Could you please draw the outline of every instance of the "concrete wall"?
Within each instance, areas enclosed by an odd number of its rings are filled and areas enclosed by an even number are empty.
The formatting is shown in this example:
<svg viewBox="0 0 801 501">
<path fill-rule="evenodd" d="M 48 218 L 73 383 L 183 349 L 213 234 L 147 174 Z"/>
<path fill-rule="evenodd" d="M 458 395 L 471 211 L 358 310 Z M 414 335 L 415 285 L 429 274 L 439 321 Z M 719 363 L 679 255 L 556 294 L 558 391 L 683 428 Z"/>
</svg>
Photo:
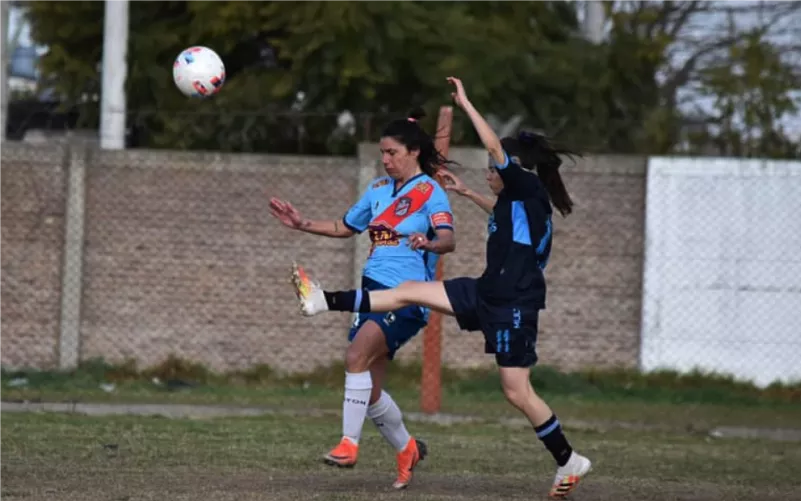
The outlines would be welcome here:
<svg viewBox="0 0 801 501">
<path fill-rule="evenodd" d="M 0 234 L 2 239 L 0 283 L 1 336 L 2 364 L 15 366 L 54 367 L 58 365 L 58 342 L 60 322 L 61 281 L 66 203 L 66 148 L 57 147 L 45 149 L 24 145 L 16 145 L 6 141 L 2 149 Z"/>
<path fill-rule="evenodd" d="M 368 243 L 366 234 L 350 240 L 327 239 L 288 231 L 269 216 L 268 195 L 289 199 L 308 217 L 339 218 L 371 179 L 381 171 L 374 145 L 361 145 L 359 158 L 339 158 L 217 154 L 135 150 L 118 152 L 5 143 L 2 152 L 2 364 L 7 367 L 31 366 L 45 368 L 72 365 L 70 351 L 82 360 L 101 355 L 112 362 L 135 358 L 141 366 L 153 365 L 172 353 L 225 371 L 264 363 L 284 371 L 306 370 L 341 359 L 351 316 L 335 314 L 308 319 L 300 316 L 286 281 L 291 260 L 302 262 L 328 287 L 351 287 L 358 276 Z M 555 218 L 554 252 L 546 274 L 549 285 L 548 307 L 542 316 L 540 350 L 542 362 L 568 369 L 592 366 L 637 366 L 639 347 L 645 180 L 645 158 L 593 157 L 562 169 L 576 206 L 573 216 Z M 459 246 L 445 260 L 446 276 L 477 276 L 483 270 L 487 215 L 461 198 L 453 198 Z M 446 319 L 443 354 L 446 365 L 463 367 L 492 364 L 494 358 L 484 355 L 481 334 L 459 332 L 453 319 Z M 455 148 L 450 156 L 466 167 L 455 169 L 469 185 L 483 190 L 486 155 L 482 150 Z M 422 335 L 401 351 L 401 360 L 420 357 Z M 79 194 L 75 182 L 85 179 Z"/>
<path fill-rule="evenodd" d="M 663 368 L 685 371 L 695 368 L 732 374 L 764 386 L 776 380 L 801 380 L 801 259 L 797 256 L 801 245 L 801 162 L 723 159 L 654 158 L 650 161 L 648 179 L 647 238 L 644 290 L 642 368 L 648 370 Z"/>
</svg>

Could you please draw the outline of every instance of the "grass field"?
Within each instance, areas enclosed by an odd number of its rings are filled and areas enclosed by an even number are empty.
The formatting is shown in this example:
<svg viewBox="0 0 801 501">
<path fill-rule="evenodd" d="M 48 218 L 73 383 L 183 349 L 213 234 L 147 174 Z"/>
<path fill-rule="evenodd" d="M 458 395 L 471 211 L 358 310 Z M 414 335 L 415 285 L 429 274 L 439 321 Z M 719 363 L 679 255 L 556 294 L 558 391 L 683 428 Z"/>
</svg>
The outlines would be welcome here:
<svg viewBox="0 0 801 501">
<path fill-rule="evenodd" d="M 135 417 L 93 417 L 53 414 L 3 414 L 2 499 L 7 500 L 285 500 L 308 499 L 333 500 L 408 499 L 435 500 L 544 499 L 554 470 L 549 457 L 530 431 L 489 425 L 412 425 L 412 432 L 428 441 L 431 453 L 418 470 L 414 484 L 404 493 L 391 492 L 395 456 L 369 424 L 364 437 L 360 462 L 354 470 L 332 470 L 317 459 L 338 438 L 339 421 L 334 418 L 232 418 L 208 420 L 177 420 Z M 593 458 L 596 469 L 573 495 L 573 499 L 626 501 L 660 499 L 708 500 L 801 499 L 801 479 L 797 476 L 801 453 L 797 444 L 743 440 L 718 440 L 671 434 L 617 431 L 602 433 L 573 432 L 569 435 L 574 445 Z"/>
<path fill-rule="evenodd" d="M 502 418 L 517 417 L 499 394 L 497 377 L 488 372 L 445 374 L 443 411 L 482 418 L 480 423 L 439 425 L 410 420 L 409 431 L 428 442 L 431 454 L 421 466 L 411 487 L 406 492 L 391 492 L 390 485 L 394 477 L 394 453 L 367 422 L 359 464 L 352 470 L 332 470 L 318 460 L 340 437 L 341 371 L 339 367 L 292 378 L 280 378 L 265 371 L 223 378 L 185 367 L 160 373 L 128 372 L 123 368 L 87 366 L 70 374 L 3 372 L 3 401 L 157 402 L 264 406 L 281 412 L 248 418 L 176 419 L 136 416 L 92 417 L 74 414 L 2 413 L 2 500 L 274 500 L 316 499 L 325 500 L 411 499 L 420 500 L 544 499 L 553 475 L 553 462 L 527 425 L 502 423 Z M 718 425 L 801 428 L 801 401 L 798 385 L 758 389 L 723 378 L 666 374 L 644 376 L 626 372 L 566 374 L 540 367 L 531 378 L 561 417 L 573 446 L 593 459 L 594 471 L 571 498 L 578 500 L 801 500 L 801 449 L 798 442 L 710 437 L 709 430 Z M 406 411 L 418 409 L 419 367 L 396 367 L 387 386 Z M 578 426 L 579 421 L 604 424 L 596 427 Z M 115 388 L 100 389 L 100 384 L 111 382 Z M 153 376 L 171 384 L 153 384 Z"/>
</svg>

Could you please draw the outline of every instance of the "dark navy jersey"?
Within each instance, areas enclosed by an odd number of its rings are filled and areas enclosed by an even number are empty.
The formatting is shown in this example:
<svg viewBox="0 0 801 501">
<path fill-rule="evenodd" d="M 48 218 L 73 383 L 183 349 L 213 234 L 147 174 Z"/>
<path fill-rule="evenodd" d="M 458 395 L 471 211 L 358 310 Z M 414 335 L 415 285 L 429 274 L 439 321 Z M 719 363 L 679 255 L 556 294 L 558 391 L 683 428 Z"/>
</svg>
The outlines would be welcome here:
<svg viewBox="0 0 801 501">
<path fill-rule="evenodd" d="M 543 273 L 550 254 L 552 237 L 552 211 L 547 191 L 537 175 L 520 167 L 504 152 L 505 160 L 502 165 L 495 165 L 504 184 L 504 188 L 499 195 L 489 221 L 485 271 L 478 281 L 478 292 L 482 299 L 492 305 L 516 305 L 539 309 L 545 307 L 545 283 Z"/>
</svg>

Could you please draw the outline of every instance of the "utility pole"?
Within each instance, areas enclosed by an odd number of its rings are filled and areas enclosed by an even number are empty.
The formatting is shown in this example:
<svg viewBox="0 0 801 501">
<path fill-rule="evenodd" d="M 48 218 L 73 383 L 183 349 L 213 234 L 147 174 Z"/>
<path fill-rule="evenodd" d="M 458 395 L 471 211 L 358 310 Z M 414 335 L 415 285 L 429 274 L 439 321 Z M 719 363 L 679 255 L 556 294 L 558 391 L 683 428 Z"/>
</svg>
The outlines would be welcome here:
<svg viewBox="0 0 801 501">
<path fill-rule="evenodd" d="M 129 19 L 129 0 L 105 0 L 104 30 L 103 37 L 101 105 L 100 130 L 100 148 L 114 150 L 125 149 L 126 129 L 126 101 L 125 86 L 127 74 L 127 54 Z"/>
<path fill-rule="evenodd" d="M 605 14 L 603 1 L 598 0 L 590 0 L 585 2 L 585 10 L 584 15 L 583 30 L 586 38 L 595 44 L 599 44 L 603 41 L 604 35 Z"/>
</svg>

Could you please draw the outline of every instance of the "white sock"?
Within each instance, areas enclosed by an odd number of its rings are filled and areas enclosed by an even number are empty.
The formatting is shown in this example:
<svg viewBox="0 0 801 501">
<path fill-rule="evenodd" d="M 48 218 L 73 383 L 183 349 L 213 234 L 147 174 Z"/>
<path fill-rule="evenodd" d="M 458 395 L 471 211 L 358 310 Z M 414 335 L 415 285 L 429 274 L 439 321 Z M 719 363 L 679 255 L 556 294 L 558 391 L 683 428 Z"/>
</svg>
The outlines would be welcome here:
<svg viewBox="0 0 801 501">
<path fill-rule="evenodd" d="M 348 438 L 358 445 L 366 414 L 372 387 L 372 379 L 369 371 L 358 373 L 354 373 L 346 372 L 345 385 L 345 393 L 343 407 L 343 436 Z"/>
<path fill-rule="evenodd" d="M 371 418 L 381 434 L 397 451 L 402 451 L 410 440 L 410 436 L 405 426 L 400 409 L 388 393 L 382 391 L 380 398 L 367 409 L 367 416 Z"/>
</svg>

